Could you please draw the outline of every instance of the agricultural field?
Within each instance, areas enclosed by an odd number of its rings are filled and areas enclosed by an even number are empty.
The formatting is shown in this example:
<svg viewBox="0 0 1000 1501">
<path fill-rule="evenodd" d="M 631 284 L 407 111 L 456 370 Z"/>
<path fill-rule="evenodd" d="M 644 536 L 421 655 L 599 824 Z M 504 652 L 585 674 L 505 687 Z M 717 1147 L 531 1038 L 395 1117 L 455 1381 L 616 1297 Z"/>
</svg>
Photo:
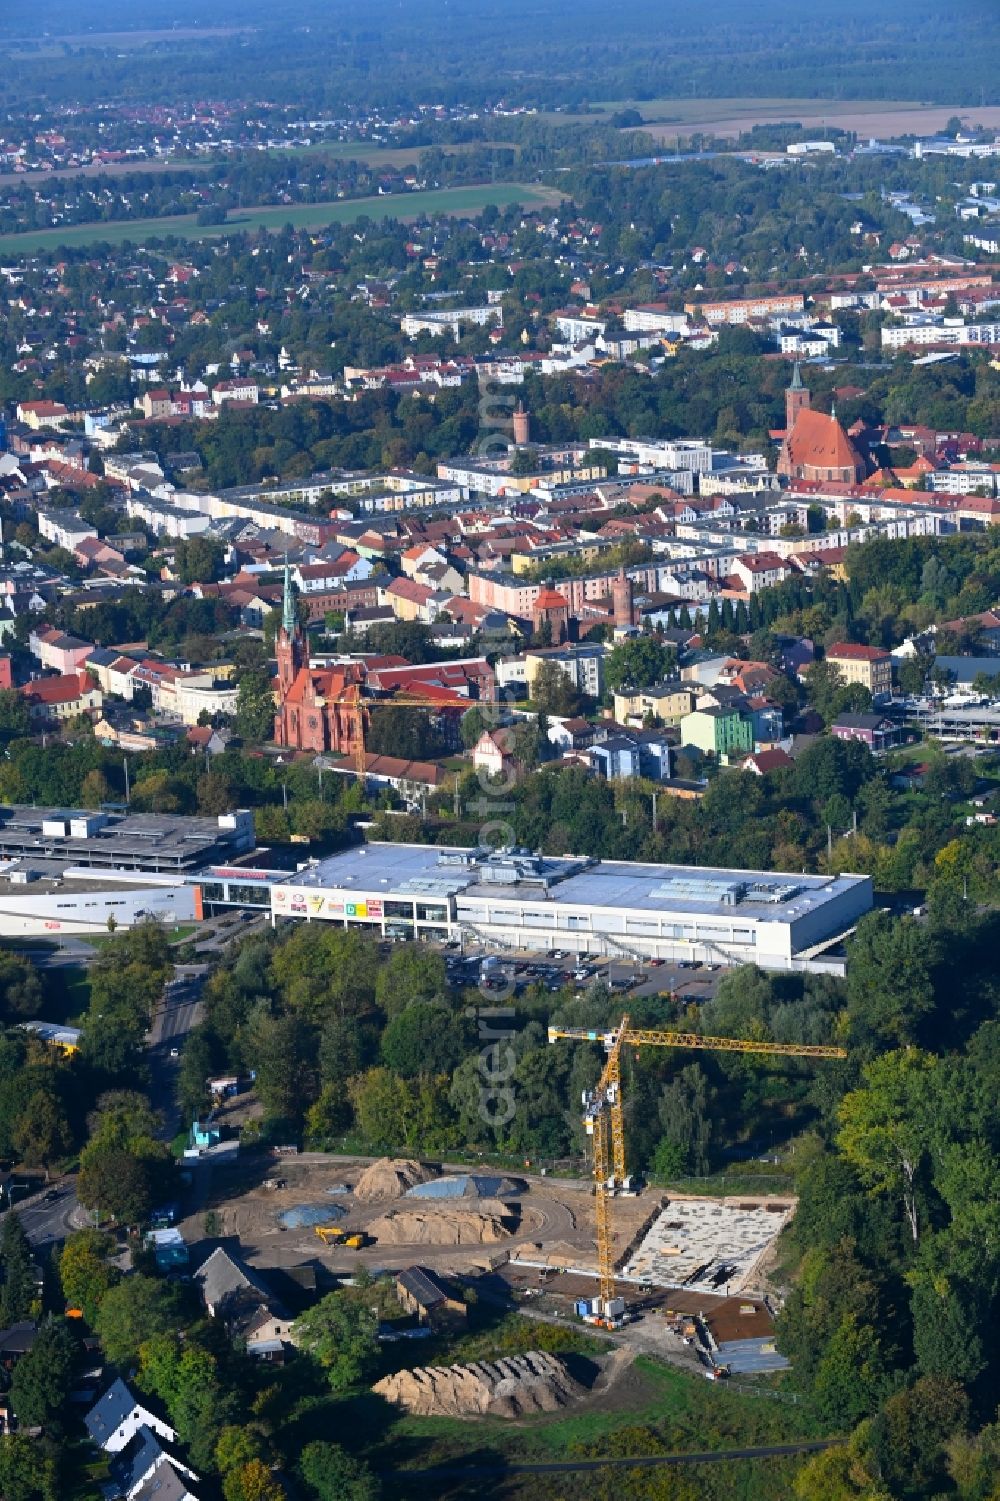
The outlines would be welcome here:
<svg viewBox="0 0 1000 1501">
<path fill-rule="evenodd" d="M 665 98 L 641 101 L 623 100 L 604 102 L 600 108 L 609 113 L 628 108 L 639 109 L 649 133 L 663 142 L 672 142 L 696 132 L 713 135 L 735 137 L 754 126 L 794 122 L 819 130 L 826 126 L 885 139 L 906 134 L 929 135 L 942 130 L 953 114 L 989 128 L 1000 128 L 1000 107 L 954 107 L 923 104 L 917 101 L 787 98 L 677 99 Z"/>
<path fill-rule="evenodd" d="M 170 172 L 205 173 L 233 159 L 215 155 L 195 158 L 181 157 L 76 166 L 63 169 L 0 173 L 0 187 L 79 178 L 114 178 Z M 393 147 L 348 141 L 334 141 L 276 147 L 252 154 L 277 158 L 288 156 L 321 156 L 343 161 L 357 161 L 371 166 L 398 167 L 418 164 L 421 152 L 432 148 L 428 146 Z M 521 148 L 513 143 L 475 141 L 441 145 L 439 149 L 447 155 L 465 154 L 473 150 L 508 150 L 519 154 Z"/>
<path fill-rule="evenodd" d="M 0 237 L 0 251 L 5 255 L 30 254 L 62 247 L 73 248 L 104 243 L 144 242 L 169 236 L 209 238 L 263 229 L 273 231 L 289 224 L 298 229 L 318 229 L 334 223 L 350 223 L 363 216 L 390 217 L 404 221 L 428 214 L 478 214 L 487 203 L 503 207 L 516 203 L 532 208 L 555 203 L 559 195 L 549 189 L 527 184 L 492 184 L 308 204 L 246 208 L 230 216 L 224 225 L 198 226 L 194 214 L 76 225 Z"/>
</svg>

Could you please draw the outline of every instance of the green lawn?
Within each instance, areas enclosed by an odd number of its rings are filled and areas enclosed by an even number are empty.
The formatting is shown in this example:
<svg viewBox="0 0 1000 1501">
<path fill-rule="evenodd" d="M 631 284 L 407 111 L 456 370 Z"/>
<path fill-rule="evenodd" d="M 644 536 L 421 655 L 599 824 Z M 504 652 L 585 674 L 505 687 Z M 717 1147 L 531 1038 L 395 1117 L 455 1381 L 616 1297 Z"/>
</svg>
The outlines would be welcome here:
<svg viewBox="0 0 1000 1501">
<path fill-rule="evenodd" d="M 944 749 L 940 742 L 934 739 L 922 739 L 913 744 L 895 749 L 890 752 L 885 763 L 890 772 L 912 763 L 937 762 L 945 759 Z"/>
<path fill-rule="evenodd" d="M 363 216 L 409 219 L 426 214 L 478 214 L 487 203 L 503 207 L 518 202 L 529 208 L 553 203 L 557 196 L 550 189 L 528 184 L 492 184 L 316 203 L 244 209 L 230 216 L 224 225 L 198 227 L 194 214 L 70 226 L 0 237 L 0 252 L 8 256 L 100 244 L 142 243 L 170 235 L 201 239 L 261 229 L 278 231 L 287 224 L 305 230 L 352 222 Z"/>
<path fill-rule="evenodd" d="M 171 944 L 180 944 L 186 941 L 190 936 L 198 931 L 198 924 L 177 924 L 179 925 L 165 929 L 168 940 Z M 115 933 L 95 933 L 81 936 L 81 940 L 92 947 L 100 948 L 114 942 L 119 935 Z"/>
<path fill-rule="evenodd" d="M 67 966 L 47 969 L 43 972 L 49 997 L 45 1010 L 44 1020 L 63 1025 L 78 1025 L 89 1010 L 90 1000 L 90 979 L 86 967 Z"/>
</svg>

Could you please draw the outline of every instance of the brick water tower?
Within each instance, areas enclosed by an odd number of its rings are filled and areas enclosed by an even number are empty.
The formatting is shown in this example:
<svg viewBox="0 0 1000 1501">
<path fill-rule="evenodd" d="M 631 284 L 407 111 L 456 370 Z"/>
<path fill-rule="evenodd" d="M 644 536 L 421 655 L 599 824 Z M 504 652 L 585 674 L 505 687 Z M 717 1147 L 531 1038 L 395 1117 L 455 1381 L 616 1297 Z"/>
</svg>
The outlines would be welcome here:
<svg viewBox="0 0 1000 1501">
<path fill-rule="evenodd" d="M 530 416 L 520 401 L 513 415 L 513 432 L 515 446 L 522 447 L 529 443 L 530 429 Z"/>
<path fill-rule="evenodd" d="M 615 629 L 626 629 L 635 626 L 635 610 L 632 580 L 622 567 L 613 581 L 611 590 L 613 613 L 613 622 Z"/>
</svg>

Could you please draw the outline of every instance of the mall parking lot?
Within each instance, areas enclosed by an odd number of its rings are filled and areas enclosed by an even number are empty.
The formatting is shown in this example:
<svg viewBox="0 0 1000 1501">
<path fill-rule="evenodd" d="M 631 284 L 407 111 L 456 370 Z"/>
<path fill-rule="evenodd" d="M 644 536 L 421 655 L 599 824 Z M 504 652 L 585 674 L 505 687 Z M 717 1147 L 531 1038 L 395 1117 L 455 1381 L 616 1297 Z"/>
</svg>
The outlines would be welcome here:
<svg viewBox="0 0 1000 1501">
<path fill-rule="evenodd" d="M 700 1005 L 715 995 L 725 968 L 692 962 L 640 964 L 626 959 L 588 958 L 579 959 L 563 952 L 520 952 L 504 955 L 478 948 L 461 954 L 446 951 L 449 980 L 455 989 L 472 988 L 483 983 L 486 990 L 503 990 L 505 980 L 513 979 L 516 994 L 534 985 L 555 994 L 567 988 L 581 994 L 593 983 L 607 984 L 616 995 L 645 997 L 663 995 Z"/>
</svg>

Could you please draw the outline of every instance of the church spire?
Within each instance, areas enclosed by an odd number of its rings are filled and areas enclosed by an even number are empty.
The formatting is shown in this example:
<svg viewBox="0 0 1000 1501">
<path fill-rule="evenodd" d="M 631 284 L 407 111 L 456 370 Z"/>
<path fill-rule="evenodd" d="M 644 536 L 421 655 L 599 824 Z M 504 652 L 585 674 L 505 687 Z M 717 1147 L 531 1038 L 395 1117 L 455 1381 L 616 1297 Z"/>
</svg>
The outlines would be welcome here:
<svg viewBox="0 0 1000 1501">
<path fill-rule="evenodd" d="M 297 615 L 291 581 L 290 569 L 286 558 L 284 569 L 283 600 L 282 613 L 282 627 L 290 637 L 295 630 L 297 623 Z"/>
<path fill-rule="evenodd" d="M 791 433 L 794 427 L 799 414 L 810 407 L 810 393 L 803 380 L 799 362 L 795 361 L 791 381 L 785 392 L 786 433 Z"/>
</svg>

